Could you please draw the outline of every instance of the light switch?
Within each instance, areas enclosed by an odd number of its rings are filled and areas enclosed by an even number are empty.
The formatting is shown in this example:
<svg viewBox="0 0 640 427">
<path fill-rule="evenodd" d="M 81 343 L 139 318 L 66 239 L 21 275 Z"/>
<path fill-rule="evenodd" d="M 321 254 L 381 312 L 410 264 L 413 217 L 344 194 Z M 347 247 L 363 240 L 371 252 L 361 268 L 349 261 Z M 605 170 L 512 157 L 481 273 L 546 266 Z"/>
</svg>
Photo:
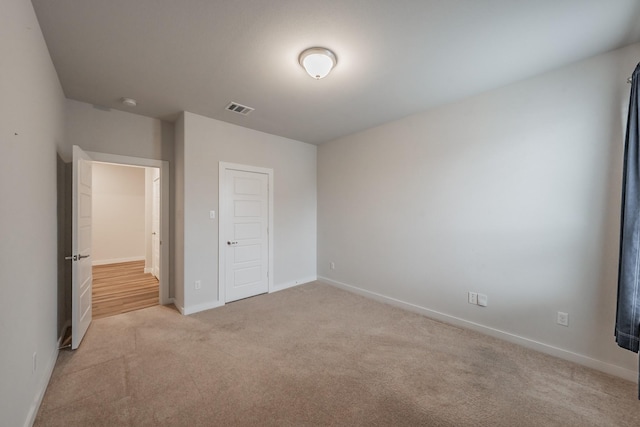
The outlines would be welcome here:
<svg viewBox="0 0 640 427">
<path fill-rule="evenodd" d="M 209 213 L 210 220 L 211 219 L 215 219 L 215 211 L 213 210 L 212 209 Z"/>
</svg>

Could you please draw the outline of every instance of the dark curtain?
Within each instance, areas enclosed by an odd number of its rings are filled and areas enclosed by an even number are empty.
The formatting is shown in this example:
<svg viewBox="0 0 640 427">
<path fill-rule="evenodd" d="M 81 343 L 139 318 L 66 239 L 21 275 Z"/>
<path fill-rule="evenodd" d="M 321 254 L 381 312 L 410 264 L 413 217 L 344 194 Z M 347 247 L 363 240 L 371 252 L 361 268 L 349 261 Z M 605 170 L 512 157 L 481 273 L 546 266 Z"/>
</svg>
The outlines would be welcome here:
<svg viewBox="0 0 640 427">
<path fill-rule="evenodd" d="M 638 81 L 640 77 L 640 63 L 632 74 L 631 89 L 625 145 L 622 197 L 621 227 L 617 307 L 615 334 L 616 340 L 619 346 L 634 352 L 638 353 L 640 345 L 640 145 L 640 141 L 638 125 Z M 639 367 L 639 382 L 638 397 L 640 400 L 640 364 Z"/>
</svg>

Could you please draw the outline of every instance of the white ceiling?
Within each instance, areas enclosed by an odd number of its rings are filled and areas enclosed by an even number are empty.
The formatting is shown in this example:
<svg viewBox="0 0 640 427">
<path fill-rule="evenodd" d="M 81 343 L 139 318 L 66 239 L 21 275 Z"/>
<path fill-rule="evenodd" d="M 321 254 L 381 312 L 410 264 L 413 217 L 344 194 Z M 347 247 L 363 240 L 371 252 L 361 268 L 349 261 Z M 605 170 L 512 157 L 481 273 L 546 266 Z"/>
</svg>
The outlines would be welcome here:
<svg viewBox="0 0 640 427">
<path fill-rule="evenodd" d="M 317 144 L 526 78 L 615 48 L 640 41 L 640 0 L 203 0 L 32 0 L 65 94 L 68 98 L 172 121 L 183 110 L 269 133 Z M 297 63 L 299 52 L 314 45 L 332 49 L 338 57 L 338 65 L 328 77 L 316 82 Z M 246 117 L 224 110 L 231 100 L 256 109 Z M 134 110 L 119 103 L 121 97 L 134 97 L 139 103 Z"/>
</svg>

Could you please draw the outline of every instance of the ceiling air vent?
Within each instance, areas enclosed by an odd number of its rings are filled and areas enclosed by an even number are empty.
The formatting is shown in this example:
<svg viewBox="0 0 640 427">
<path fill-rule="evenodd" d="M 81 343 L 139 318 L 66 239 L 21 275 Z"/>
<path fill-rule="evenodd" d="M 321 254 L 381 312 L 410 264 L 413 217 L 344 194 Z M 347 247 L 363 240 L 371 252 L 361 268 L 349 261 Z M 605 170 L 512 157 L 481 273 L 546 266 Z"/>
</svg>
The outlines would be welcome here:
<svg viewBox="0 0 640 427">
<path fill-rule="evenodd" d="M 239 104 L 239 103 L 232 102 L 225 108 L 228 110 L 245 116 L 254 111 L 254 108 L 253 108 Z"/>
</svg>

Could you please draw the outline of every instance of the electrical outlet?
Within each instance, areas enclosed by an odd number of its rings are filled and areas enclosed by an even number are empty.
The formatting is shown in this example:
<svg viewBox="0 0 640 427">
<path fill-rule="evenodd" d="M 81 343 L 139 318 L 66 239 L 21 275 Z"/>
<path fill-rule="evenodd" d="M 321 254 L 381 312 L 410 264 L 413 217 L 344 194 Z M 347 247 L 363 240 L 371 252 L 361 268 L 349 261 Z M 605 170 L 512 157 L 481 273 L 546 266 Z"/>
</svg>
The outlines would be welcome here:
<svg viewBox="0 0 640 427">
<path fill-rule="evenodd" d="M 212 210 L 210 211 L 209 212 L 209 218 L 211 219 L 215 219 L 216 215 L 215 217 L 215 212 L 216 211 Z"/>
<path fill-rule="evenodd" d="M 474 292 L 468 292 L 468 300 L 469 304 L 473 304 L 476 305 L 478 304 L 478 294 Z"/>
<path fill-rule="evenodd" d="M 569 324 L 569 314 L 564 312 L 557 312 L 557 324 L 564 326 L 568 326 Z"/>
<path fill-rule="evenodd" d="M 335 269 L 335 264 L 334 262 L 330 262 L 330 269 L 333 270 Z"/>
<path fill-rule="evenodd" d="M 486 307 L 488 304 L 488 299 L 487 295 L 478 293 L 480 294 L 477 295 L 477 303 L 479 306 Z"/>
<path fill-rule="evenodd" d="M 195 284 L 195 289 L 197 290 L 201 289 L 201 282 L 200 280 L 196 280 L 194 286 Z"/>
</svg>

